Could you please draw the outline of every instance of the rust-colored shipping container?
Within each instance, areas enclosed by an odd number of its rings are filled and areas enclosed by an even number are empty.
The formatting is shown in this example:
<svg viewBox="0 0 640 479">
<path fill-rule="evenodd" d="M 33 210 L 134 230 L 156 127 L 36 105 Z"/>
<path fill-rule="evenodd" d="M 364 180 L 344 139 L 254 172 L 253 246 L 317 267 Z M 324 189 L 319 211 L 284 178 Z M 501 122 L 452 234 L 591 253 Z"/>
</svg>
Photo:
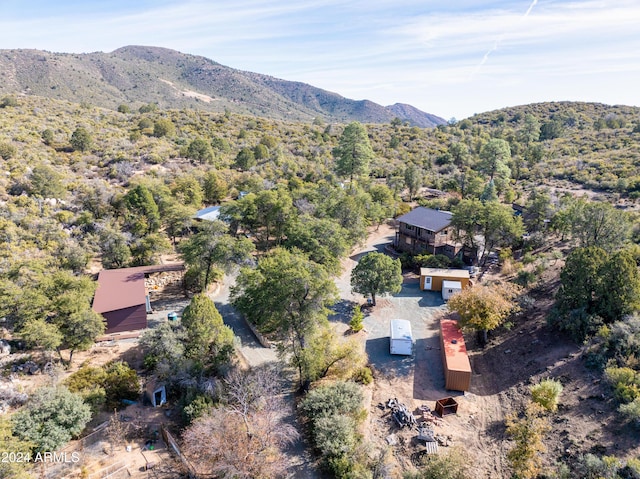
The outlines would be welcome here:
<svg viewBox="0 0 640 479">
<path fill-rule="evenodd" d="M 471 367 L 462 333 L 459 328 L 456 320 L 448 319 L 443 319 L 440 321 L 441 343 L 445 381 L 445 388 L 449 390 L 468 391 L 470 386 L 471 374 Z"/>
</svg>

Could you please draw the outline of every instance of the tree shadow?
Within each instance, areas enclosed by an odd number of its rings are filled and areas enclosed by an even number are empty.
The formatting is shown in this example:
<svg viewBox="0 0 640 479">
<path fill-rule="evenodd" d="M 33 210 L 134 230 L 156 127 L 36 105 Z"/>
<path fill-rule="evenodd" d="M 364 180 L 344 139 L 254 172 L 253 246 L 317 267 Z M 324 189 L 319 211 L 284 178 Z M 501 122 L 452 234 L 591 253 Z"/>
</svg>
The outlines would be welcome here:
<svg viewBox="0 0 640 479">
<path fill-rule="evenodd" d="M 421 291 L 418 283 L 410 282 L 412 283 L 402 283 L 402 287 L 400 292 L 393 295 L 393 297 L 401 297 L 399 298 L 406 297 L 408 298 L 413 297 L 420 297 L 422 298 L 425 292 Z"/>
<path fill-rule="evenodd" d="M 225 324 L 233 330 L 234 335 L 241 339 L 240 340 L 242 345 L 258 348 L 263 348 L 253 332 L 249 328 L 240 314 L 233 306 L 227 303 L 215 302 L 215 305 L 218 311 L 221 315 Z"/>
<path fill-rule="evenodd" d="M 557 332 L 542 324 L 528 324 L 503 334 L 497 341 L 494 337 L 481 350 L 476 339 L 473 335 L 465 334 L 467 349 L 470 353 L 470 359 L 472 368 L 471 391 L 479 395 L 492 395 L 506 390 L 531 377 L 554 370 L 563 362 L 579 351 L 579 346 L 572 342 L 559 340 Z M 479 375 L 486 375 L 487 379 L 477 380 Z"/>
<path fill-rule="evenodd" d="M 360 303 L 352 300 L 342 299 L 337 302 L 330 308 L 331 312 L 328 318 L 330 322 L 340 322 L 345 324 L 349 324 L 353 314 L 353 308 Z M 365 315 L 367 314 L 366 310 L 362 310 Z"/>
<path fill-rule="evenodd" d="M 464 393 L 457 391 L 452 391 L 445 389 L 444 373 L 444 369 L 442 361 L 440 341 L 439 336 L 432 336 L 432 337 L 416 340 L 414 347 L 415 366 L 414 370 L 413 389 L 413 398 L 418 400 L 433 401 L 447 397 L 454 397 L 463 395 Z"/>
<path fill-rule="evenodd" d="M 370 361 L 374 368 L 385 376 L 400 377 L 408 377 L 412 374 L 414 365 L 413 356 L 394 355 L 390 354 L 390 340 L 388 336 L 380 338 L 368 339 L 366 342 L 365 349 Z"/>
<path fill-rule="evenodd" d="M 377 252 L 386 254 L 386 246 L 393 242 L 394 237 L 393 235 L 389 235 L 380 239 L 379 242 L 371 246 L 374 249 L 368 249 L 370 250 L 360 252 L 354 255 L 349 256 L 350 259 L 357 262 L 363 256 L 371 252 Z"/>
</svg>

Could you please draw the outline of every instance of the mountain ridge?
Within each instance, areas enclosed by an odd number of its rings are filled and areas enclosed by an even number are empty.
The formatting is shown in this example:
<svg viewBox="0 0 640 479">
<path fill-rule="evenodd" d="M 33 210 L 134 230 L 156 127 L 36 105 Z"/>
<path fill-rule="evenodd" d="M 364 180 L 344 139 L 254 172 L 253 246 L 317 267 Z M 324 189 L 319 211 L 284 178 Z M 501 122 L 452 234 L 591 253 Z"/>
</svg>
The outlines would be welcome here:
<svg viewBox="0 0 640 479">
<path fill-rule="evenodd" d="M 317 118 L 329 122 L 360 121 L 364 123 L 387 123 L 396 117 L 415 126 L 431 127 L 446 123 L 444 119 L 407 105 L 396 104 L 386 107 L 367 100 L 352 100 L 305 83 L 285 80 L 267 75 L 230 68 L 205 57 L 187 54 L 161 47 L 129 45 L 108 53 L 98 52 L 77 54 L 28 49 L 0 50 L 0 94 L 25 93 L 80 103 L 84 102 L 115 110 L 121 103 L 135 108 L 150 103 L 156 103 L 163 108 L 194 108 L 220 112 L 228 109 L 233 112 L 278 119 L 311 121 Z"/>
</svg>

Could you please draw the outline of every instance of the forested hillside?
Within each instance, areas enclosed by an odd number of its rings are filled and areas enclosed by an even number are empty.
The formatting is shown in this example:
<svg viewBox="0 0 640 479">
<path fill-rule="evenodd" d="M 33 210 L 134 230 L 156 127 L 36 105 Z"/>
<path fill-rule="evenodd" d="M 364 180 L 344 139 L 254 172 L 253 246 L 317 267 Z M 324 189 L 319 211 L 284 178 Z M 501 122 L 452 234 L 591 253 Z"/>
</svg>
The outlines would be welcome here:
<svg viewBox="0 0 640 479">
<path fill-rule="evenodd" d="M 185 450 L 211 467 L 207 474 L 241 468 L 245 477 L 255 477 L 262 467 L 271 478 L 284 474 L 287 464 L 272 460 L 298 433 L 271 416 L 260 399 L 278 397 L 271 372 L 229 373 L 234 347 L 233 335 L 206 292 L 210 284 L 240 266 L 237 284 L 231 294 L 233 305 L 279 346 L 301 392 L 312 390 L 301 402 L 300 416 L 324 468 L 338 477 L 373 477 L 384 461 L 364 452 L 362 394 L 353 382 L 372 383 L 365 352 L 353 341 L 338 338 L 326 319 L 338 297 L 333 279 L 341 270 L 341 263 L 374 227 L 420 204 L 453 212 L 452 224 L 461 243 L 480 251 L 479 266 L 488 270 L 491 258 L 499 258 L 504 286 L 472 288 L 488 302 L 486 321 L 468 320 L 467 327 L 485 334 L 504 326 L 511 312 L 520 324 L 543 314 L 558 341 L 587 342 L 589 363 L 611 387 L 606 393 L 616 421 L 633 431 L 640 403 L 638 379 L 638 260 L 640 180 L 640 108 L 579 103 L 545 103 L 505 109 L 424 130 L 396 118 L 384 124 L 296 122 L 230 113 L 121 104 L 117 111 L 29 95 L 9 95 L 0 99 L 0 324 L 4 337 L 23 342 L 29 353 L 72 366 L 74 352 L 87 350 L 104 330 L 101 317 L 90 308 L 95 286 L 88 273 L 101 269 L 157 264 L 164 255 L 178 255 L 186 264 L 185 282 L 194 295 L 178 328 L 160 327 L 142 338 L 145 372 L 164 379 L 184 411 Z M 121 362 L 99 368 L 86 365 L 62 386 L 29 397 L 3 397 L 11 410 L 26 405 L 0 426 L 13 447 L 41 451 L 55 449 L 80 432 L 93 413 L 137 392 L 136 374 Z M 530 447 L 550 426 L 550 416 L 536 405 L 508 417 L 509 463 L 519 477 L 536 477 L 542 470 Z M 47 397 L 75 407 L 77 420 L 52 439 L 38 432 L 28 418 L 39 412 Z M 221 441 L 230 435 L 257 460 L 250 463 L 235 457 L 199 456 L 202 437 Z M 567 462 L 577 473 L 558 477 L 585 477 L 615 459 L 586 458 L 586 447 L 570 458 L 545 456 L 545 465 Z M 446 257 L 402 255 L 403 267 L 450 265 Z M 221 222 L 195 224 L 193 214 L 202 207 L 221 204 Z M 273 427 L 261 438 L 267 446 L 256 452 L 248 420 Z M 398 291 L 399 261 L 375 266 L 390 271 L 389 292 Z M 552 259 L 563 265 L 561 276 L 541 281 Z M 640 471 L 637 461 L 624 457 L 615 470 Z M 260 386 L 257 400 L 244 390 L 257 382 Z M 0 470 L 21 478 L 19 464 Z M 342 398 L 323 413 L 326 397 Z M 216 404 L 219 419 L 205 414 Z M 337 381 L 333 386 L 320 381 L 328 377 Z M 503 308 L 491 316 L 491 304 Z"/>
<path fill-rule="evenodd" d="M 304 83 L 288 81 L 261 74 L 236 70 L 203 57 L 185 54 L 165 48 L 140 46 L 126 46 L 109 53 L 97 52 L 82 54 L 55 53 L 36 50 L 0 50 L 0 94 L 26 94 L 95 105 L 115 110 L 120 104 L 125 103 L 137 109 L 140 105 L 153 102 L 164 108 L 194 108 L 205 111 L 220 112 L 228 110 L 234 113 L 256 115 L 260 117 L 310 121 L 317 117 L 325 121 L 381 123 L 388 122 L 397 116 L 423 128 L 445 123 L 443 119 L 410 106 L 401 104 L 386 107 L 364 99 L 354 100 Z"/>
</svg>

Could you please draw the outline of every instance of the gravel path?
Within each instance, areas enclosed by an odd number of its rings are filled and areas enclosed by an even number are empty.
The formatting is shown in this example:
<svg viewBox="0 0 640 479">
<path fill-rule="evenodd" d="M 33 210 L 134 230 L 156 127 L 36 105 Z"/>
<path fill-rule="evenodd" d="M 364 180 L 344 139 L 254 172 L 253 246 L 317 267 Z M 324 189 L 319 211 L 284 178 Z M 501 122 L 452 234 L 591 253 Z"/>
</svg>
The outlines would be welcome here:
<svg viewBox="0 0 640 479">
<path fill-rule="evenodd" d="M 241 316 L 229 302 L 230 289 L 235 283 L 235 276 L 224 276 L 222 285 L 216 291 L 210 295 L 215 303 L 216 307 L 222 316 L 225 323 L 232 328 L 233 332 L 241 341 L 240 351 L 250 366 L 258 366 L 267 363 L 278 361 L 276 350 L 272 348 L 264 348 L 258 341 L 256 337 Z"/>
</svg>

